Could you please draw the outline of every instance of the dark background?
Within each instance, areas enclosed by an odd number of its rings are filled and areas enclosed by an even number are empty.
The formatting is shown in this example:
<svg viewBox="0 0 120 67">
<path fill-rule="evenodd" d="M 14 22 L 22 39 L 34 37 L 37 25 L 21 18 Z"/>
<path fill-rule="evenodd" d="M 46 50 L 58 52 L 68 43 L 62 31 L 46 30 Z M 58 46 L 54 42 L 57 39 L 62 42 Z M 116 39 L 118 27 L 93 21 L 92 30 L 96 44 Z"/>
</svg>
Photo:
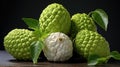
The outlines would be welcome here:
<svg viewBox="0 0 120 67">
<path fill-rule="evenodd" d="M 0 5 L 0 50 L 4 50 L 3 43 L 3 39 L 5 35 L 7 35 L 8 32 L 15 28 L 27 28 L 27 24 L 26 26 L 25 23 L 20 19 L 24 17 L 29 17 L 37 19 L 39 19 L 40 14 L 45 7 L 49 4 L 54 3 L 54 2 L 62 4 L 70 13 L 72 17 L 73 14 L 80 12 L 81 13 L 85 12 L 86 13 L 87 13 L 98 8 L 100 8 L 106 11 L 109 17 L 109 20 L 108 31 L 105 31 L 98 26 L 98 32 L 103 35 L 110 44 L 111 51 L 112 50 L 116 50 L 120 52 L 120 33 L 119 31 L 120 27 L 119 23 L 120 17 L 119 18 L 120 13 L 119 15 L 120 10 L 119 6 L 119 2 L 115 0 L 1 0 Z"/>
</svg>

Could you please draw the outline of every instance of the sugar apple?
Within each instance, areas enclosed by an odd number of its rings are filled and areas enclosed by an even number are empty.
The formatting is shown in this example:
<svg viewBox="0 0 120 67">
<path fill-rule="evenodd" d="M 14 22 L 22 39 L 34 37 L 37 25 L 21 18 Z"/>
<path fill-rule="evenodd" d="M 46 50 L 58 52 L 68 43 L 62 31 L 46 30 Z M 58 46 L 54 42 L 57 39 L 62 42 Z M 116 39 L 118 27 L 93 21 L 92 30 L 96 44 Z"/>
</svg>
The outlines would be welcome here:
<svg viewBox="0 0 120 67">
<path fill-rule="evenodd" d="M 42 11 L 42 12 L 39 19 L 40 27 L 40 28 L 42 31 L 43 32 L 50 32 L 48 33 L 57 32 L 62 32 L 66 34 L 68 34 L 68 33 L 70 29 L 71 23 L 70 19 L 70 15 L 68 11 L 66 11 L 68 10 L 64 8 L 61 4 L 53 3 L 49 5 Z"/>
<path fill-rule="evenodd" d="M 89 58 L 87 57 L 94 54 L 97 55 L 101 57 L 105 57 L 109 55 L 110 55 L 110 51 L 109 44 L 105 39 L 105 38 L 101 36 L 101 35 L 96 32 L 88 30 L 83 30 L 79 32 L 78 32 L 77 36 L 76 34 L 74 49 L 75 47 L 76 52 L 86 58 Z"/>
<path fill-rule="evenodd" d="M 93 31 L 97 31 L 97 28 L 94 22 L 90 16 L 84 13 L 76 13 L 78 14 L 74 14 L 71 19 L 71 38 L 74 38 L 76 35 L 80 30 L 85 29 Z"/>
<path fill-rule="evenodd" d="M 57 32 L 53 33 L 51 33 L 45 40 L 45 48 L 43 50 L 44 54 L 49 61 L 65 61 L 71 58 L 73 53 L 73 49 L 72 42 L 68 36 L 63 33 Z"/>
<path fill-rule="evenodd" d="M 4 46 L 6 50 L 7 51 L 15 58 L 19 60 L 31 60 L 30 49 L 30 45 L 34 40 L 35 42 L 36 38 L 33 34 L 33 32 L 26 29 L 14 29 L 8 33 L 4 38 Z"/>
</svg>

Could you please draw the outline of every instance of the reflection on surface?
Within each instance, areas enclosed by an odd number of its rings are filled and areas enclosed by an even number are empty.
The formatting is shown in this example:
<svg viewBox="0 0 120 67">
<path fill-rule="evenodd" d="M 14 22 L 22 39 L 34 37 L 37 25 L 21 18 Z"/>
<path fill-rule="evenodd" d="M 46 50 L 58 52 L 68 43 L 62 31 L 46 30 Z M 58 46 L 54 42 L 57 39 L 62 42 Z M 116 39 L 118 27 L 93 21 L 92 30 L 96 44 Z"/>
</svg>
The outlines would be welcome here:
<svg viewBox="0 0 120 67">
<path fill-rule="evenodd" d="M 19 61 L 14 59 L 11 55 L 4 51 L 0 51 L 0 67 L 4 67 L 4 66 L 8 67 L 6 66 L 10 67 L 8 66 L 19 67 L 23 66 L 28 67 L 39 67 L 37 66 L 44 67 L 120 67 L 120 63 L 113 63 L 115 64 L 111 63 L 102 65 L 93 66 L 89 66 L 85 63 L 86 62 L 82 60 L 81 62 L 81 59 L 77 58 L 71 59 L 69 61 L 63 62 L 51 62 L 47 61 L 44 57 L 39 60 L 38 63 L 39 64 L 33 64 L 32 61 Z"/>
</svg>

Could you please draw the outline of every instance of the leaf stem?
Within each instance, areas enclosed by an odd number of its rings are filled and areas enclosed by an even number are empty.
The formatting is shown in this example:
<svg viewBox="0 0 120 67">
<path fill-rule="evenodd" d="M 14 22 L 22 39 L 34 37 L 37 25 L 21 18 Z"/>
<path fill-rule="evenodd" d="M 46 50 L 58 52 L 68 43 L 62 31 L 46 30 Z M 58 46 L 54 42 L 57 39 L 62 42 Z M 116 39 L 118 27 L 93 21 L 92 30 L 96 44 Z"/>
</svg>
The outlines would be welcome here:
<svg viewBox="0 0 120 67">
<path fill-rule="evenodd" d="M 94 12 L 92 11 L 88 13 L 88 16 L 92 16 L 90 15 Z"/>
</svg>

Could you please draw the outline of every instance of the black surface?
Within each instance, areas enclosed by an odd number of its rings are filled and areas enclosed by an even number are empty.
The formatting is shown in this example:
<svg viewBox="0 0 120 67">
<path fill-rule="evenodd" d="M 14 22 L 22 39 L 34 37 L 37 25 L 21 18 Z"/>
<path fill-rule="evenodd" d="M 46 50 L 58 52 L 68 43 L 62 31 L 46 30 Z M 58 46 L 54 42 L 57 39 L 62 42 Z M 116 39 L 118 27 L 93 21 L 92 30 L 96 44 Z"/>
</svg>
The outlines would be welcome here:
<svg viewBox="0 0 120 67">
<path fill-rule="evenodd" d="M 106 11 L 109 17 L 109 21 L 108 30 L 107 32 L 104 31 L 98 27 L 98 32 L 102 34 L 108 41 L 110 44 L 111 51 L 112 50 L 118 50 L 120 53 L 120 48 L 119 41 L 120 35 L 119 28 L 120 30 L 119 14 L 120 16 L 119 12 L 120 12 L 119 4 L 118 0 L 91 0 L 93 1 L 89 0 L 11 0 L 13 1 L 9 0 L 1 0 L 0 5 L 0 50 L 3 49 L 4 49 L 3 44 L 3 39 L 5 35 L 7 35 L 8 32 L 15 28 L 27 28 L 27 27 L 23 21 L 20 19 L 24 17 L 29 17 L 37 19 L 39 19 L 40 14 L 42 11 L 48 4 L 56 2 L 57 3 L 59 3 L 65 6 L 68 10 L 70 13 L 72 15 L 79 12 L 82 13 L 84 12 L 87 13 L 98 8 L 100 8 Z"/>
<path fill-rule="evenodd" d="M 39 59 L 37 64 L 33 64 L 32 61 L 19 61 L 14 58 L 9 54 L 5 51 L 0 51 L 0 67 L 120 67 L 120 62 L 117 61 L 115 62 L 112 61 L 112 62 L 106 64 L 94 66 L 88 66 L 86 62 L 84 62 L 81 60 L 73 58 L 71 60 L 64 62 L 50 62 L 44 59 Z"/>
</svg>

